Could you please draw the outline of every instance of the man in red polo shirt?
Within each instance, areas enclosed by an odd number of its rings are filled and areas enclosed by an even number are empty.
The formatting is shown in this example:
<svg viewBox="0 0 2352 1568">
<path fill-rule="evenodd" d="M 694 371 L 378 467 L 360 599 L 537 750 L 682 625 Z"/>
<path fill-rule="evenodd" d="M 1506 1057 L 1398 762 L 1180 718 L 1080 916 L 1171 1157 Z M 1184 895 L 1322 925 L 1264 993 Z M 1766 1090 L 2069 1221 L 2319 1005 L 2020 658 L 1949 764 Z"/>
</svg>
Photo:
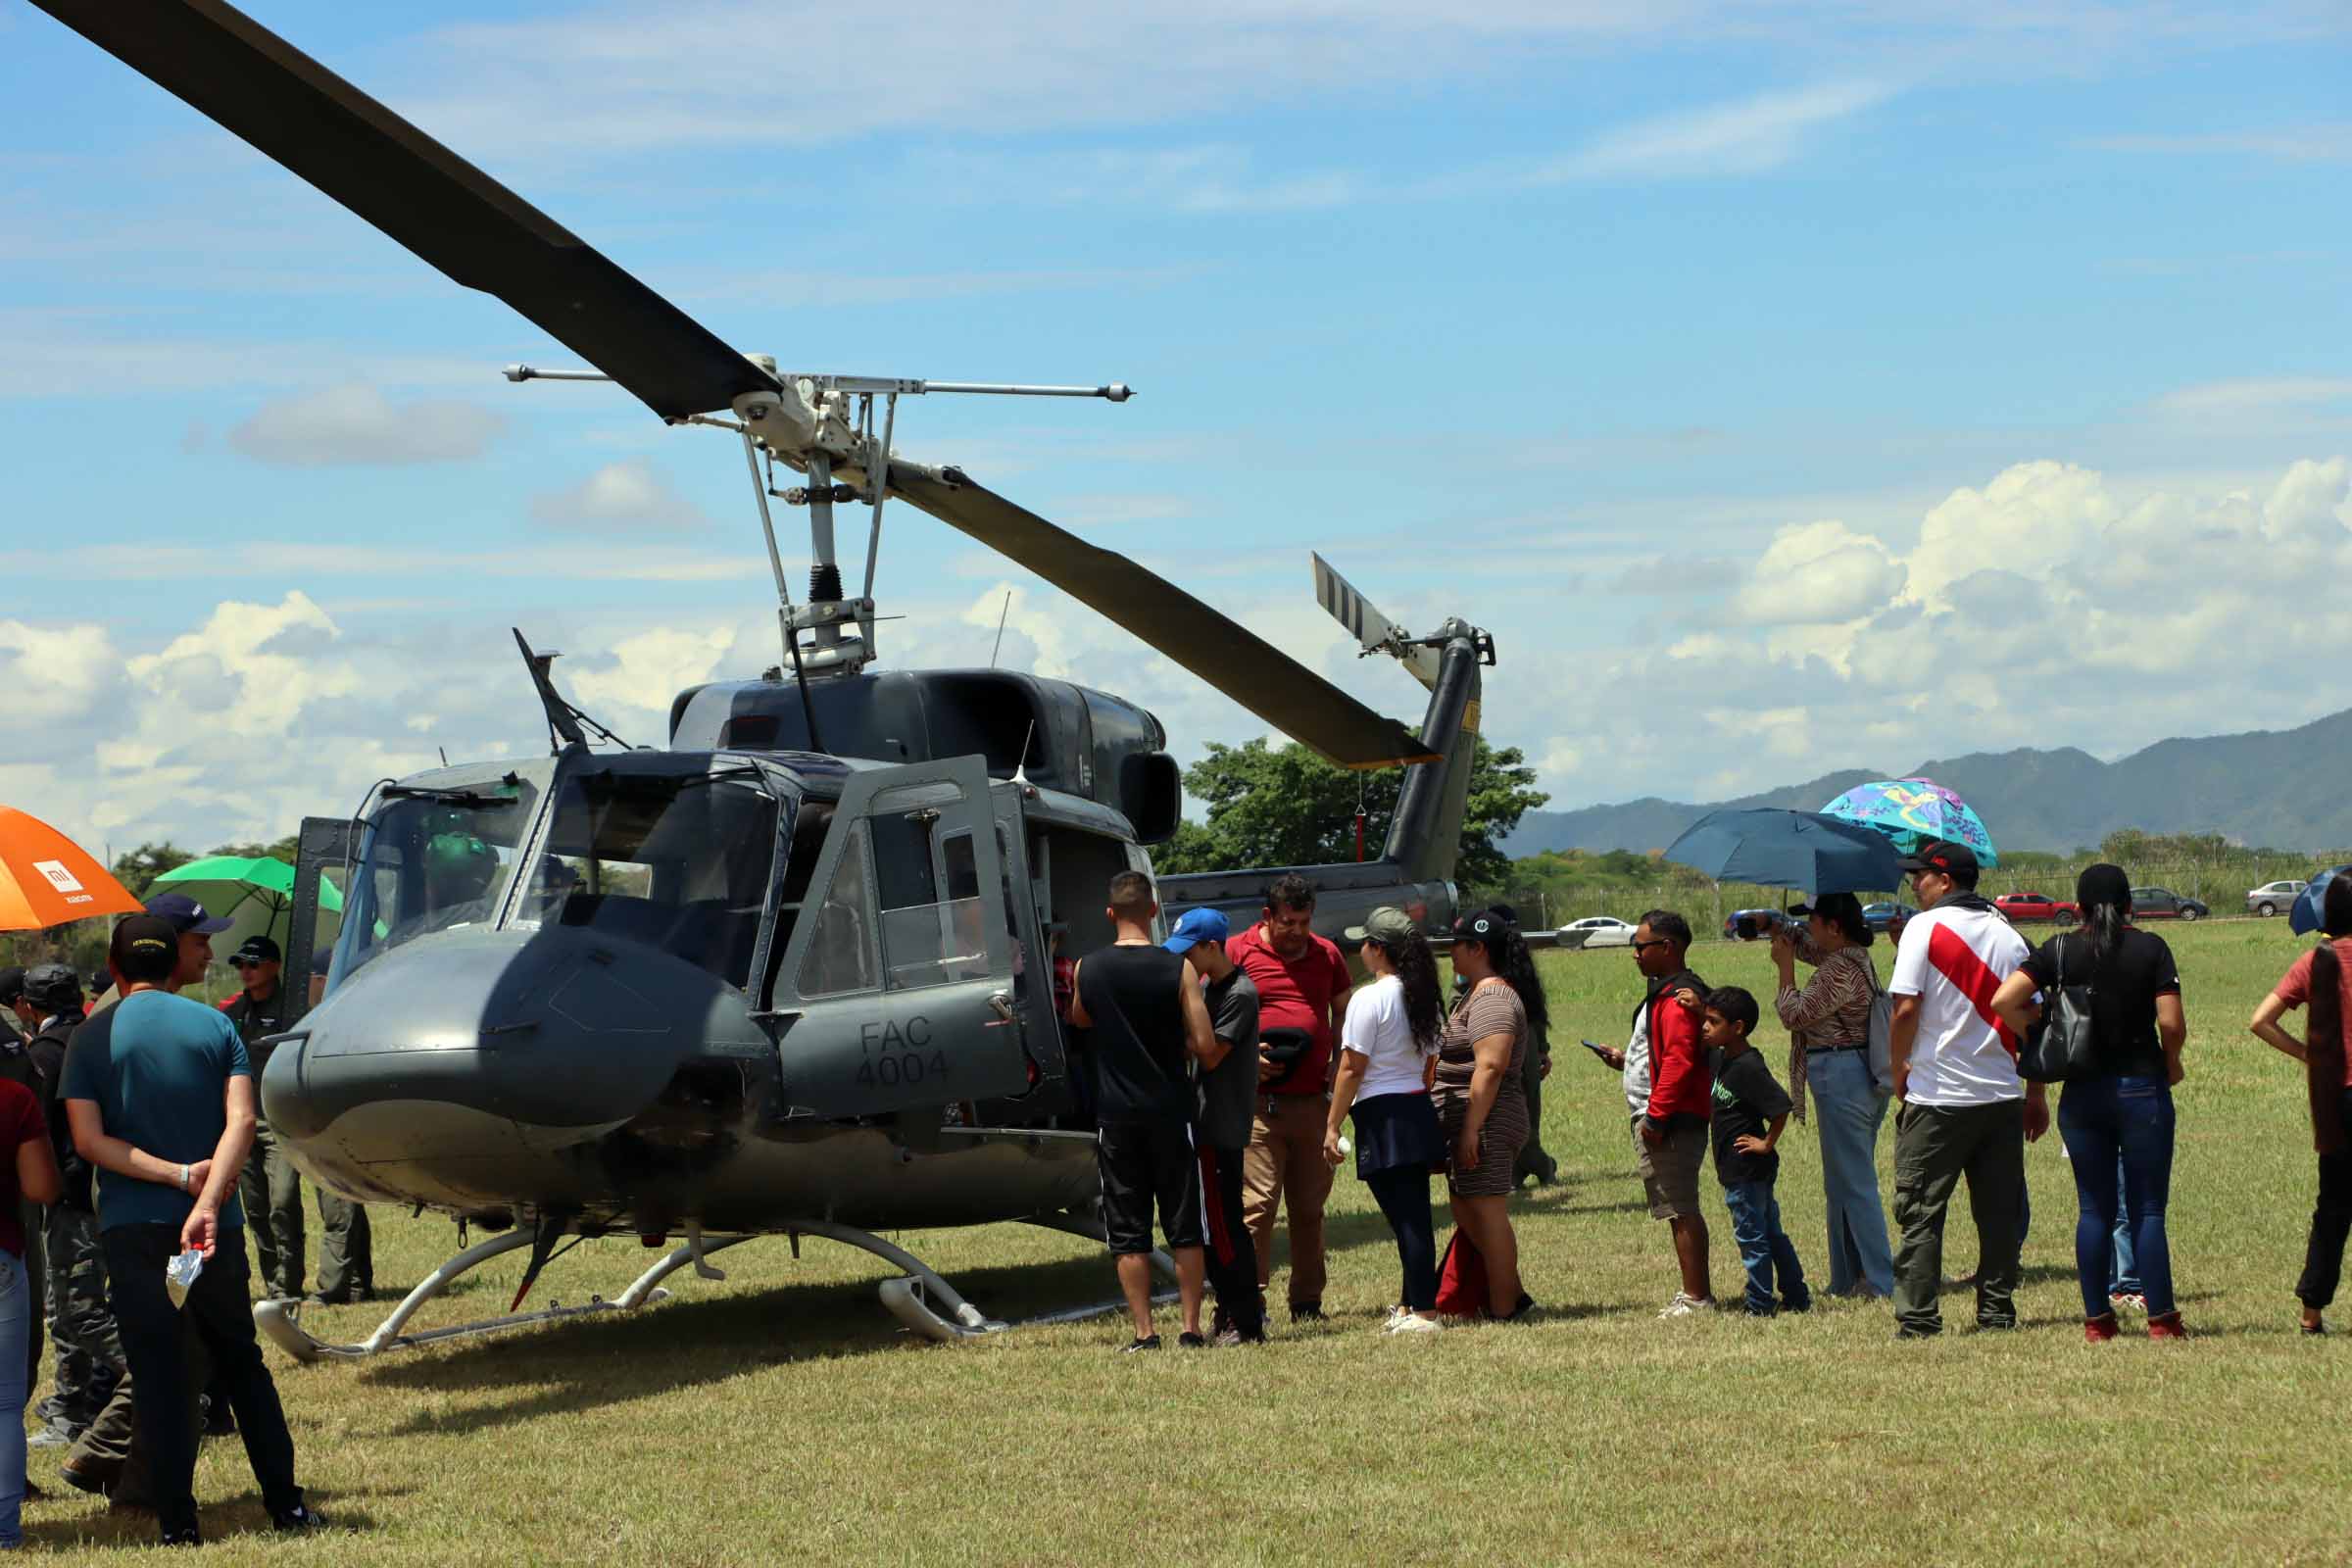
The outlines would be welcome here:
<svg viewBox="0 0 2352 1568">
<path fill-rule="evenodd" d="M 1290 1207 L 1291 1269 L 1288 1296 L 1293 1322 L 1319 1320 L 1326 1274 L 1322 1219 L 1334 1176 L 1322 1153 L 1329 1096 L 1331 1055 L 1352 978 L 1336 945 L 1312 932 L 1315 889 L 1302 877 L 1285 874 L 1269 885 L 1261 920 L 1227 941 L 1227 956 L 1250 977 L 1260 999 L 1260 1092 L 1244 1166 L 1245 1215 L 1253 1239 L 1260 1287 L 1270 1279 L 1274 1231 L 1286 1197 Z"/>
</svg>

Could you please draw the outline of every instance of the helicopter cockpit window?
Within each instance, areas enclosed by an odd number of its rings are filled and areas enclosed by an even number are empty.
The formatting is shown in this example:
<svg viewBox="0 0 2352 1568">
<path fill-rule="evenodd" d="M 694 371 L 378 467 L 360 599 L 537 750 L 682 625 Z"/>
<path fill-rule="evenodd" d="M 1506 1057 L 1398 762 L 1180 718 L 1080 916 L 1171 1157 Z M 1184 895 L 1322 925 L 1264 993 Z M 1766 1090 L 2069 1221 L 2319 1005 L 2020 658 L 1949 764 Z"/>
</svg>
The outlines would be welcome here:
<svg viewBox="0 0 2352 1568">
<path fill-rule="evenodd" d="M 747 985 L 764 906 L 776 840 L 777 803 L 755 776 L 615 772 L 572 773 L 562 784 L 544 854 L 534 867 L 512 923 L 526 930 L 551 925 L 585 928 L 669 953 L 740 988 Z"/>
<path fill-rule="evenodd" d="M 970 827 L 950 825 L 938 802 L 960 804 L 961 795 L 951 787 L 925 785 L 878 794 L 870 816 L 883 958 L 889 989 L 914 989 L 986 974 L 988 965 L 985 920 Z"/>
<path fill-rule="evenodd" d="M 809 998 L 875 989 L 879 983 L 868 869 L 866 822 L 850 823 L 835 874 L 812 917 L 815 922 L 796 985 L 801 997 Z"/>
<path fill-rule="evenodd" d="M 345 976 L 383 951 L 433 932 L 489 922 L 513 874 L 518 843 L 533 814 L 538 794 L 528 781 L 395 797 L 378 810 L 368 824 L 363 858 L 354 874 L 336 949 L 335 973 Z"/>
</svg>

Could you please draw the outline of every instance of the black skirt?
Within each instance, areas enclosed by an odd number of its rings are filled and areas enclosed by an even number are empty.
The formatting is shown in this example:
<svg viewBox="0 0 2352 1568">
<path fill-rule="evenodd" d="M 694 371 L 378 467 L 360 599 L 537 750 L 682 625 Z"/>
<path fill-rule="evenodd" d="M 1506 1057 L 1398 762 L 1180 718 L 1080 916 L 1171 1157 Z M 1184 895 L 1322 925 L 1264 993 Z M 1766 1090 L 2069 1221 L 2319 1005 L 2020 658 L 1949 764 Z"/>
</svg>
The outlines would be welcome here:
<svg viewBox="0 0 2352 1568">
<path fill-rule="evenodd" d="M 1434 1105 L 1425 1093 L 1398 1092 L 1357 1101 L 1352 1108 L 1357 1176 L 1362 1179 L 1385 1170 L 1409 1166 L 1427 1168 L 1443 1163 L 1447 1150 Z"/>
</svg>

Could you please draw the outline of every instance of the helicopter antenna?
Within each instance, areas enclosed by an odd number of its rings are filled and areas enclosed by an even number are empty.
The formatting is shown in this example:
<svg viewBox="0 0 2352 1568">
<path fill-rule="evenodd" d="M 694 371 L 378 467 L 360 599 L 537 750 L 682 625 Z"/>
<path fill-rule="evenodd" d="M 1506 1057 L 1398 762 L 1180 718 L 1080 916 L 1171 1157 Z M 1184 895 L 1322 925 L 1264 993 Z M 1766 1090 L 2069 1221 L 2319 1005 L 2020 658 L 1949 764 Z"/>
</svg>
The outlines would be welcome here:
<svg viewBox="0 0 2352 1568">
<path fill-rule="evenodd" d="M 1001 610 L 1000 620 L 993 646 L 990 668 L 994 669 L 997 665 L 1012 595 L 1012 591 L 1008 589 Z"/>
<path fill-rule="evenodd" d="M 550 672 L 554 660 L 562 656 L 554 649 L 543 654 L 533 650 L 518 628 L 510 628 L 524 659 L 545 710 L 550 729 L 552 752 L 560 753 L 566 744 L 586 745 L 583 724 L 605 741 L 625 750 L 633 749 L 621 738 L 562 697 L 555 689 Z"/>
</svg>

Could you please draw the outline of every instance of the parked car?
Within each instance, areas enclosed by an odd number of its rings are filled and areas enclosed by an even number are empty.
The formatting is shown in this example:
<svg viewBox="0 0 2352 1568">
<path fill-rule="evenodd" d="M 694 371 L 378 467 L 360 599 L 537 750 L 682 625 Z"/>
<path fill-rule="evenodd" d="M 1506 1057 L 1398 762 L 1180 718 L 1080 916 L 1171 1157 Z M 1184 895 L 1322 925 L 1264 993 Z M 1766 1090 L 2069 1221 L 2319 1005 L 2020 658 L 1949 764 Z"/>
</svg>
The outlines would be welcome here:
<svg viewBox="0 0 2352 1568">
<path fill-rule="evenodd" d="M 2174 918 L 2189 922 L 2210 915 L 2210 907 L 2200 901 L 2176 894 L 2162 887 L 2135 887 L 2131 890 L 2133 920 Z"/>
<path fill-rule="evenodd" d="M 1609 916 L 1591 916 L 1558 928 L 1555 934 L 1555 943 L 1562 948 L 1581 949 L 1630 946 L 1638 924 Z"/>
<path fill-rule="evenodd" d="M 2041 922 L 2069 926 L 2079 923 L 2080 909 L 2074 903 L 2054 900 L 2044 894 L 2030 892 L 2017 892 L 1998 896 L 1993 901 L 1996 909 L 2013 923 Z"/>
<path fill-rule="evenodd" d="M 2249 913 L 2264 917 L 2285 914 L 2308 884 L 2303 880 L 2289 879 L 2269 883 L 2247 892 L 2246 906 Z"/>
<path fill-rule="evenodd" d="M 1919 912 L 1915 907 L 1903 903 L 1883 901 L 1863 906 L 1862 916 L 1868 929 L 1899 938 L 1901 929 L 1908 919 Z"/>
<path fill-rule="evenodd" d="M 1746 908 L 1733 911 L 1725 917 L 1723 934 L 1727 939 L 1755 940 L 1768 936 L 1773 924 L 1785 918 L 1779 909 L 1772 908 Z"/>
</svg>

